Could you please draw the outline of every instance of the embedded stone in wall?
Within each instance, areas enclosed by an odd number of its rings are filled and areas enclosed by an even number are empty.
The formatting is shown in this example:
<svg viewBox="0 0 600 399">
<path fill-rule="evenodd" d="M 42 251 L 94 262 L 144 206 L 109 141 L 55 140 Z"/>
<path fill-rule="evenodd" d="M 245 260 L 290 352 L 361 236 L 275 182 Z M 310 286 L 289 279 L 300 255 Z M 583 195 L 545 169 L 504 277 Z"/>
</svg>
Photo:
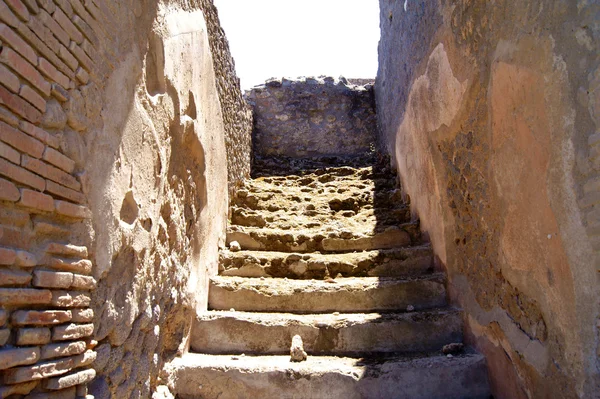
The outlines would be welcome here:
<svg viewBox="0 0 600 399">
<path fill-rule="evenodd" d="M 374 143 L 377 130 L 373 89 L 371 84 L 360 86 L 350 84 L 345 78 L 335 79 L 328 77 L 311 78 L 307 77 L 296 80 L 282 79 L 271 79 L 263 85 L 257 86 L 246 93 L 247 100 L 253 108 L 255 120 L 255 128 L 253 134 L 254 151 L 256 155 L 283 155 L 297 158 L 319 155 L 352 155 L 368 151 Z"/>
</svg>

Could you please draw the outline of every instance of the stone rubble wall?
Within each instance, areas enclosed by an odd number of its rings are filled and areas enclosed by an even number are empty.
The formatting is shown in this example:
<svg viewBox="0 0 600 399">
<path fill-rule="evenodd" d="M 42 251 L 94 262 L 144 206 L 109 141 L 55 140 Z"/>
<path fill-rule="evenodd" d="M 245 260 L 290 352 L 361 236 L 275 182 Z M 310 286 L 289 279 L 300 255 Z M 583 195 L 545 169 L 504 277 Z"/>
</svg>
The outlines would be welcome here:
<svg viewBox="0 0 600 399">
<path fill-rule="evenodd" d="M 184 350 L 194 308 L 206 307 L 207 277 L 217 271 L 217 250 L 224 237 L 228 193 L 249 173 L 251 114 L 243 100 L 232 59 L 212 1 L 92 0 L 0 0 L 0 399 L 16 394 L 28 398 L 148 398 L 159 383 L 162 364 Z"/>
<path fill-rule="evenodd" d="M 448 269 L 450 293 L 465 311 L 467 330 L 470 340 L 486 357 L 495 398 L 554 397 L 597 397 L 600 384 L 599 360 L 600 250 L 600 139 L 600 31 L 598 2 L 545 0 L 526 2 L 435 2 L 425 1 L 391 2 L 382 0 L 378 74 L 375 89 L 382 146 L 391 154 L 414 213 L 420 218 L 422 230 L 430 237 L 440 266 Z"/>
<path fill-rule="evenodd" d="M 282 79 L 273 79 L 246 92 L 246 97 L 254 112 L 254 121 L 253 144 L 255 154 L 261 156 L 281 155 L 298 158 L 321 155 L 352 155 L 366 152 L 372 147 L 376 137 L 376 117 L 372 85 L 358 86 L 348 83 L 347 79 L 319 78 L 309 77 L 296 80 Z"/>
</svg>

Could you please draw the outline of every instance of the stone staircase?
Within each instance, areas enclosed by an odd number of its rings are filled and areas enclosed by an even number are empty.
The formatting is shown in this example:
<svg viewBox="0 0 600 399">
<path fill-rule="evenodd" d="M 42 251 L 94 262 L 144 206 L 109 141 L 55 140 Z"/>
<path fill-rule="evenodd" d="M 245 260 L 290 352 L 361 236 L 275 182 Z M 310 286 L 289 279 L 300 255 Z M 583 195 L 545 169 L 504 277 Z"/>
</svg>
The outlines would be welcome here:
<svg viewBox="0 0 600 399">
<path fill-rule="evenodd" d="M 232 222 L 227 235 L 228 250 L 222 250 L 219 276 L 212 278 L 209 293 L 209 311 L 198 315 L 192 328 L 190 352 L 173 364 L 177 396 L 184 398 L 489 398 L 485 358 L 462 344 L 462 312 L 447 305 L 444 273 L 434 270 L 431 247 L 421 242 L 418 223 L 411 222 L 409 205 L 402 202 L 394 173 L 374 153 L 351 159 L 331 157 L 308 159 L 257 159 L 254 179 L 236 194 L 232 211 Z M 301 335 L 309 359 L 302 362 L 290 362 L 290 346 L 294 335 Z"/>
</svg>

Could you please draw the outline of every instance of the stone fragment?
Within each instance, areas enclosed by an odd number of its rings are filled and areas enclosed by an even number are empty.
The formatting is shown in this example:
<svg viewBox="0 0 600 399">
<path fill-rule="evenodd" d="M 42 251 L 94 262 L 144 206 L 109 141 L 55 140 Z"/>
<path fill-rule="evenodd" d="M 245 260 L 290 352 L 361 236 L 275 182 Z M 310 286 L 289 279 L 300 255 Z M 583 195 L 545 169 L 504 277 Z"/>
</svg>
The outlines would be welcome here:
<svg viewBox="0 0 600 399">
<path fill-rule="evenodd" d="M 237 252 L 241 250 L 241 246 L 240 246 L 239 242 L 235 241 L 232 241 L 229 245 L 230 250 L 233 252 Z"/>
<path fill-rule="evenodd" d="M 44 381 L 42 385 L 45 389 L 54 390 L 59 390 L 75 386 L 80 384 L 84 384 L 88 383 L 93 380 L 96 375 L 95 369 L 87 369 L 71 374 L 49 379 Z"/>
<path fill-rule="evenodd" d="M 86 351 L 86 343 L 83 341 L 75 341 L 77 342 L 60 343 L 47 345 L 41 348 L 41 359 L 45 360 L 46 359 L 61 357 L 78 355 Z"/>
<path fill-rule="evenodd" d="M 453 343 L 445 345 L 444 345 L 442 349 L 442 353 L 448 355 L 454 355 L 462 353 L 464 350 L 464 344 L 462 343 Z"/>
<path fill-rule="evenodd" d="M 29 310 L 31 311 L 24 310 L 14 311 L 11 317 L 12 324 L 19 326 L 24 325 L 51 325 L 64 323 L 71 320 L 72 315 L 70 310 L 45 310 L 39 311 Z"/>
<path fill-rule="evenodd" d="M 4 349 L 0 350 L 0 370 L 4 370 L 18 366 L 34 364 L 33 363 L 37 362 L 40 358 L 40 349 L 37 347 L 28 347 L 26 348 L 22 348 Z"/>
<path fill-rule="evenodd" d="M 94 324 L 75 324 L 71 323 L 66 325 L 54 327 L 53 329 L 52 338 L 55 341 L 73 340 L 90 336 L 93 332 L 94 328 Z"/>
<path fill-rule="evenodd" d="M 51 341 L 51 332 L 49 328 L 23 328 L 17 330 L 16 344 L 20 346 L 35 345 L 45 345 Z"/>
<path fill-rule="evenodd" d="M 295 335 L 292 340 L 292 343 L 290 349 L 290 357 L 291 357 L 290 361 L 295 362 L 299 362 L 307 360 L 307 355 L 303 348 L 303 344 L 302 339 L 299 335 Z"/>
<path fill-rule="evenodd" d="M 76 274 L 73 277 L 73 281 L 71 287 L 71 288 L 76 289 L 89 290 L 93 290 L 96 286 L 96 281 L 93 277 Z"/>
</svg>

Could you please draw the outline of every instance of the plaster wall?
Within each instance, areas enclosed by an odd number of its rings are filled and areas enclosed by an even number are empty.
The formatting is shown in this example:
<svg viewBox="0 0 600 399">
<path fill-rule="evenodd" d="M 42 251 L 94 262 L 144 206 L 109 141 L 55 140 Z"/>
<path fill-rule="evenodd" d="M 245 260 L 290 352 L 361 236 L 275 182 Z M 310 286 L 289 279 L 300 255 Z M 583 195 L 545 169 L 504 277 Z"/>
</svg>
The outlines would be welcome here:
<svg viewBox="0 0 600 399">
<path fill-rule="evenodd" d="M 466 328 L 472 343 L 486 355 L 495 396 L 502 398 L 529 397 L 598 397 L 598 307 L 599 303 L 598 176 L 597 140 L 599 136 L 597 79 L 599 68 L 600 8 L 596 2 L 500 2 L 380 1 L 382 38 L 379 47 L 380 66 L 375 88 L 381 144 L 391 154 L 412 209 L 433 244 L 439 266 L 448 269 L 450 290 L 455 301 L 466 310 Z"/>
</svg>

